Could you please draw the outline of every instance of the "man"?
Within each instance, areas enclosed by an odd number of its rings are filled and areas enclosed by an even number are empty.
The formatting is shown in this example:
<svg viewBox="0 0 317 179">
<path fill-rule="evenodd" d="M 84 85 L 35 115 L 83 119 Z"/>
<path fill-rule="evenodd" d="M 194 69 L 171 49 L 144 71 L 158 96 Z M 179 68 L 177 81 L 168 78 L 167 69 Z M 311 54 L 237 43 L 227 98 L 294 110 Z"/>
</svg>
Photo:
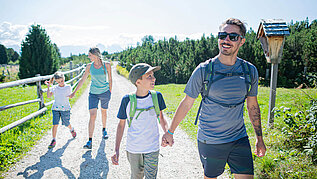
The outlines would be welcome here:
<svg viewBox="0 0 317 179">
<path fill-rule="evenodd" d="M 223 173 L 226 162 L 230 167 L 231 171 L 236 178 L 253 178 L 254 172 L 251 148 L 244 123 L 243 112 L 244 102 L 246 101 L 249 117 L 253 126 L 256 136 L 256 149 L 255 154 L 260 157 L 265 156 L 266 148 L 262 136 L 260 109 L 257 101 L 258 73 L 256 67 L 249 63 L 237 57 L 238 50 L 245 42 L 246 27 L 239 19 L 229 18 L 219 27 L 218 40 L 219 55 L 199 65 L 195 70 L 189 80 L 184 91 L 186 95 L 179 105 L 174 116 L 172 123 L 169 129 L 162 137 L 162 146 L 173 145 L 173 134 L 179 124 L 185 117 L 188 112 L 191 108 L 195 100 L 203 89 L 207 89 L 206 96 L 202 101 L 198 129 L 198 148 L 204 171 L 204 178 L 215 178 Z M 209 81 L 207 86 L 204 85 L 206 81 L 205 78 Z"/>
</svg>

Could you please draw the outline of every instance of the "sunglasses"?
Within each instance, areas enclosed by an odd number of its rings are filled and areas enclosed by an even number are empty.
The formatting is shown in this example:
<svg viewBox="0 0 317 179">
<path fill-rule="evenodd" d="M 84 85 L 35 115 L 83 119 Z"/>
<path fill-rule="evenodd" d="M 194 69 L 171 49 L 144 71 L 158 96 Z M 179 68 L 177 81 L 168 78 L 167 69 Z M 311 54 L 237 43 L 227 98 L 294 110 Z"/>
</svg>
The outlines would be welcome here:
<svg viewBox="0 0 317 179">
<path fill-rule="evenodd" d="M 218 38 L 222 40 L 225 40 L 228 35 L 229 35 L 229 36 L 230 41 L 234 41 L 232 42 L 238 41 L 239 37 L 244 38 L 243 36 L 236 33 L 219 32 L 218 33 Z"/>
</svg>

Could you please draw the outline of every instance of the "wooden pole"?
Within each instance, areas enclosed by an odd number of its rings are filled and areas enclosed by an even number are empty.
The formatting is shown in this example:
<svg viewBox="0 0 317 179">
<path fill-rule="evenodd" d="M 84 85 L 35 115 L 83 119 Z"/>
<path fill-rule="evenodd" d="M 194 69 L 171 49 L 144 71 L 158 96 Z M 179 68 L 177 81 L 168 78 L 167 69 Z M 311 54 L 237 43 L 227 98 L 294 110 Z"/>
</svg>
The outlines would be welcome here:
<svg viewBox="0 0 317 179">
<path fill-rule="evenodd" d="M 278 67 L 278 63 L 272 63 L 271 68 L 271 75 L 270 92 L 269 107 L 268 122 L 268 126 L 269 128 L 273 128 L 274 126 L 274 113 L 273 109 L 275 108 L 276 92 L 277 81 Z"/>
<path fill-rule="evenodd" d="M 70 70 L 74 69 L 73 68 L 73 65 L 71 60 L 70 62 Z M 73 73 L 71 71 L 70 75 L 70 79 L 74 78 L 73 77 Z M 73 82 L 71 82 L 71 86 L 73 86 Z"/>
<path fill-rule="evenodd" d="M 41 81 L 37 81 L 36 83 L 37 87 L 37 92 L 39 100 L 40 98 L 39 105 L 39 109 L 41 109 L 45 107 L 43 95 L 43 92 L 41 86 Z M 39 77 L 40 75 L 41 74 L 37 74 L 36 77 Z"/>
</svg>

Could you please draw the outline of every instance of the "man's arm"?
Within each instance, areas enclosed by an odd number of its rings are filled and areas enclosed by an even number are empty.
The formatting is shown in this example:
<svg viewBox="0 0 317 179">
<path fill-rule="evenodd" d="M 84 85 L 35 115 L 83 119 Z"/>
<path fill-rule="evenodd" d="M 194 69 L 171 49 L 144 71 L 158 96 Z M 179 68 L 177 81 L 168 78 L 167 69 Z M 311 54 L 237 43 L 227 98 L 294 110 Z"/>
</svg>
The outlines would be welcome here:
<svg viewBox="0 0 317 179">
<path fill-rule="evenodd" d="M 191 108 L 195 100 L 195 98 L 192 98 L 187 95 L 186 95 L 179 105 L 176 111 L 172 121 L 171 125 L 169 129 L 169 132 L 174 133 L 176 129 L 180 122 L 184 119 L 188 112 Z M 174 142 L 173 139 L 173 135 L 167 132 L 166 131 L 162 138 L 162 146 L 166 146 L 166 144 L 172 146 Z"/>
<path fill-rule="evenodd" d="M 255 154 L 260 157 L 264 156 L 266 151 L 266 148 L 263 139 L 262 134 L 261 119 L 260 110 L 256 96 L 248 96 L 247 99 L 247 106 L 249 117 L 254 129 L 256 136 L 256 149 Z"/>
</svg>

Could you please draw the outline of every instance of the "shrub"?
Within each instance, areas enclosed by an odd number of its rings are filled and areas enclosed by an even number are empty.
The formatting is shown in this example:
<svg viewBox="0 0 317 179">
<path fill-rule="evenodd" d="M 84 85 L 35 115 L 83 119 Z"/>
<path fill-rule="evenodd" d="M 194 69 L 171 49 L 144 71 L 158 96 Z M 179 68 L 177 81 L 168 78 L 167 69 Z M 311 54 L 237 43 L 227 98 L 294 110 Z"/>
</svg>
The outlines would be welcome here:
<svg viewBox="0 0 317 179">
<path fill-rule="evenodd" d="M 307 153 L 307 155 L 311 157 L 313 163 L 317 165 L 317 100 L 311 100 L 311 105 L 308 110 L 299 111 L 292 113 L 291 108 L 282 107 L 275 110 L 278 117 L 282 115 L 284 122 L 287 126 L 282 129 L 282 133 L 287 136 L 286 143 L 289 147 L 295 148 L 303 152 Z"/>
</svg>

